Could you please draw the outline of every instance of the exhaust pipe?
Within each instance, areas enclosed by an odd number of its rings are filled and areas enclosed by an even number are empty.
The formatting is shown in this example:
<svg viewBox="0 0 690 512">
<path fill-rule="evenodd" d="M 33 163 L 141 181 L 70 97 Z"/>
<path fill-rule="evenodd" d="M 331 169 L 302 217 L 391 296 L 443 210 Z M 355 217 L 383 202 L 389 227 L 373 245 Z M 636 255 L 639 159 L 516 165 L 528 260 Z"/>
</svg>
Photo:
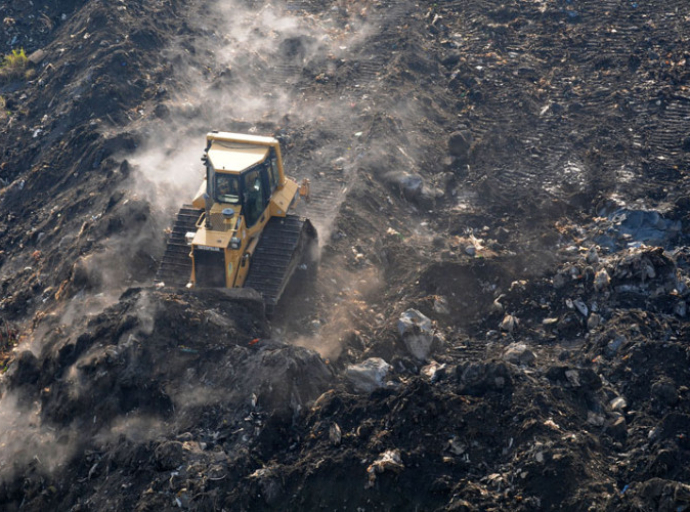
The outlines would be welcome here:
<svg viewBox="0 0 690 512">
<path fill-rule="evenodd" d="M 209 193 L 204 193 L 203 195 L 205 214 L 205 228 L 211 228 L 210 213 L 211 207 L 213 206 L 213 202 L 212 198 L 207 194 Z"/>
</svg>

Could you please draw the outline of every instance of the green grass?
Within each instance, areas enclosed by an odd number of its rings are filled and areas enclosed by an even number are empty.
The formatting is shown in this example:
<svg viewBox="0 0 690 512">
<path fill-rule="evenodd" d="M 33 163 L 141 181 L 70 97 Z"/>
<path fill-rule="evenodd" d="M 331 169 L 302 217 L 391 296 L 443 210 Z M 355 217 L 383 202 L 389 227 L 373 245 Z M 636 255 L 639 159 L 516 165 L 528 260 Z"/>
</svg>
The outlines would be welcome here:
<svg viewBox="0 0 690 512">
<path fill-rule="evenodd" d="M 23 48 L 18 50 L 12 50 L 11 53 L 4 56 L 0 65 L 0 81 L 8 81 L 26 77 L 29 61 Z"/>
</svg>

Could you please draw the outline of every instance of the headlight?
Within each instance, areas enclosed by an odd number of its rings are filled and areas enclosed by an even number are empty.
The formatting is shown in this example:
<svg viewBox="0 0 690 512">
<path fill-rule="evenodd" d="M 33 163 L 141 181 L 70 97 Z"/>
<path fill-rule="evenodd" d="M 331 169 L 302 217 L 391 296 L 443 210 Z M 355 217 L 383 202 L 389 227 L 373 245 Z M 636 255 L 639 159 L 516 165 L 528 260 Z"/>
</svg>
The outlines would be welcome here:
<svg viewBox="0 0 690 512">
<path fill-rule="evenodd" d="M 241 241 L 240 238 L 236 237 L 232 237 L 230 241 L 230 248 L 236 250 L 240 248 Z"/>
</svg>

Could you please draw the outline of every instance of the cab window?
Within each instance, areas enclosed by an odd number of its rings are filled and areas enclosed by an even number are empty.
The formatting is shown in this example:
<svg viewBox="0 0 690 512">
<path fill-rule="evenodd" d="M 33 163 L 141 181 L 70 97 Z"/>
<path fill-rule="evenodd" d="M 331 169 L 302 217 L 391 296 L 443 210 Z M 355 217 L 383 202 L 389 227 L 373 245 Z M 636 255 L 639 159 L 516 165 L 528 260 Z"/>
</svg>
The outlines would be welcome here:
<svg viewBox="0 0 690 512">
<path fill-rule="evenodd" d="M 254 225 L 265 209 L 267 201 L 265 195 L 265 185 L 262 179 L 261 172 L 261 167 L 249 171 L 243 175 L 243 186 L 244 190 L 243 199 L 244 205 L 243 210 L 245 213 L 245 223 L 250 227 Z"/>
<path fill-rule="evenodd" d="M 275 190 L 275 189 L 278 184 L 279 180 L 279 176 L 277 158 L 274 151 L 271 152 L 271 156 L 268 165 L 270 188 L 271 191 Z"/>
<path fill-rule="evenodd" d="M 235 175 L 216 173 L 215 178 L 215 185 L 213 188 L 215 194 L 214 199 L 218 202 L 223 203 L 238 204 L 240 200 L 239 185 L 238 177 Z"/>
</svg>

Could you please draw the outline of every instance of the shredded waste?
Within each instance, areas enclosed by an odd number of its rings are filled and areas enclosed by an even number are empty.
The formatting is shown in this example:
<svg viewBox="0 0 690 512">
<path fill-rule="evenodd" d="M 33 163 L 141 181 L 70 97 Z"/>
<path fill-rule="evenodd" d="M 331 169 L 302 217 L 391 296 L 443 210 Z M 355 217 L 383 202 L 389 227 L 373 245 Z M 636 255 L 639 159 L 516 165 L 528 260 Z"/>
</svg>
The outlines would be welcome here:
<svg viewBox="0 0 690 512">
<path fill-rule="evenodd" d="M 328 510 L 529 511 L 539 510 L 690 511 L 690 243 L 690 133 L 690 2 L 617 0 L 412 2 L 405 0 L 246 2 L 207 0 L 31 1 L 0 4 L 0 511 Z M 286 172 L 310 190 L 294 213 L 309 216 L 319 234 L 318 269 L 298 268 L 270 322 L 256 291 L 153 286 L 175 213 L 194 196 L 203 175 L 203 137 L 212 130 L 273 136 L 280 141 Z"/>
</svg>

